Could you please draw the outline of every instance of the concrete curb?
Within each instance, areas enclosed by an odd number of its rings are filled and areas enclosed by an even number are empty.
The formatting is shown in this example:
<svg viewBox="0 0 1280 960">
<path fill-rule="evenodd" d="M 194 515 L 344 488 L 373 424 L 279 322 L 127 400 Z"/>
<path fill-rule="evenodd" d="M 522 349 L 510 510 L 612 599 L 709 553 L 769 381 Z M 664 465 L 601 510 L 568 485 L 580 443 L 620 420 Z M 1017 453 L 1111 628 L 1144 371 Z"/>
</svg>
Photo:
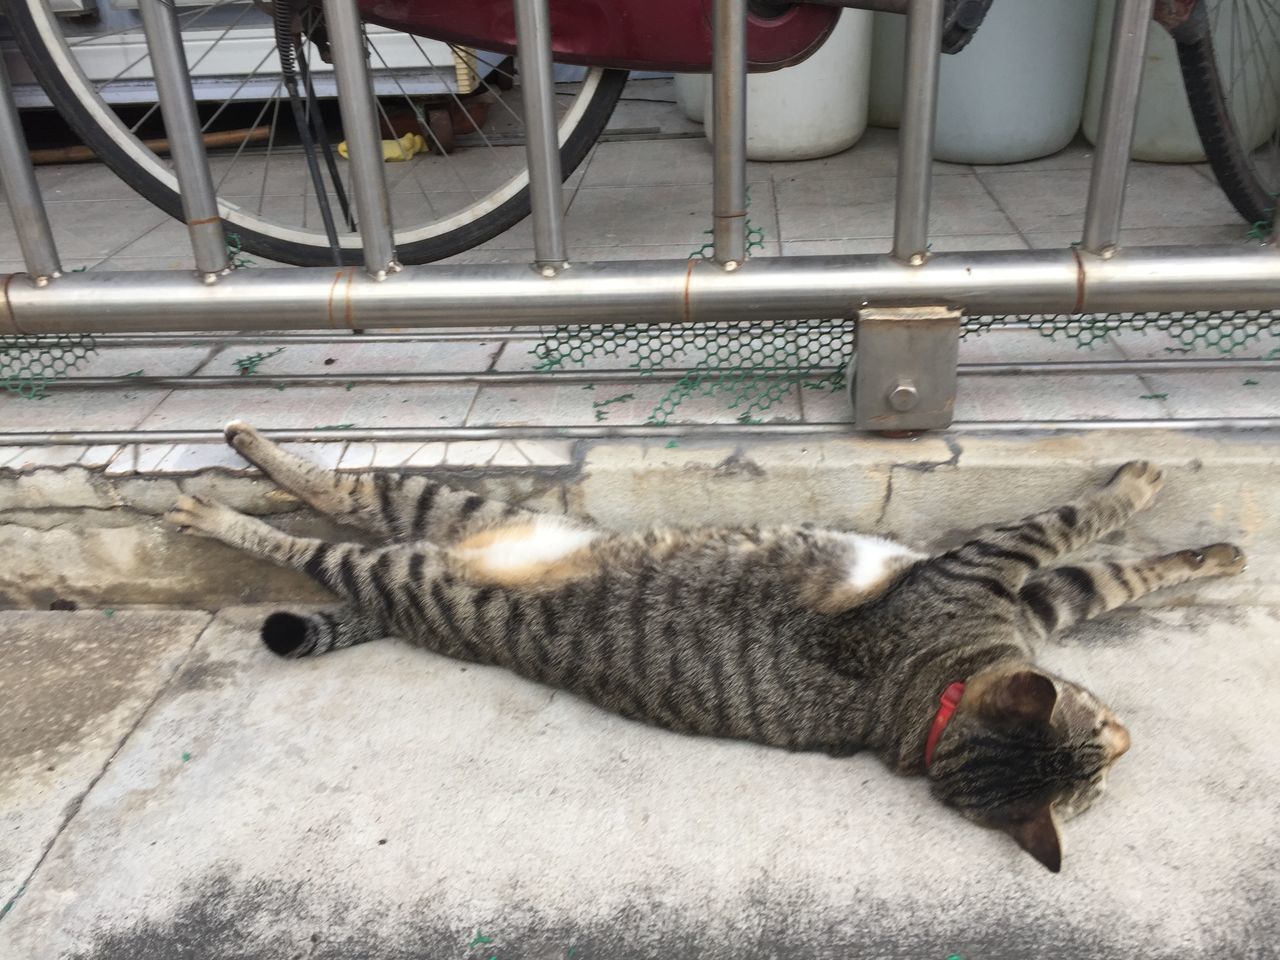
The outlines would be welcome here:
<svg viewBox="0 0 1280 960">
<path fill-rule="evenodd" d="M 1166 469 L 1166 487 L 1154 508 L 1093 552 L 1100 555 L 1150 553 L 1232 539 L 1250 553 L 1250 569 L 1238 579 L 1191 584 L 1158 598 L 1158 603 L 1280 602 L 1280 586 L 1273 572 L 1280 557 L 1280 468 L 1280 432 L 1197 434 L 1164 431 L 1034 435 L 931 435 L 915 439 L 854 437 L 773 440 L 743 445 L 713 441 L 585 441 L 575 444 L 562 463 L 518 467 L 503 463 L 421 468 L 458 487 L 539 509 L 574 512 L 610 527 L 627 528 L 654 524 L 809 523 L 890 534 L 917 545 L 949 544 L 977 525 L 1018 517 L 1064 501 L 1129 459 L 1154 459 Z M 104 464 L 0 468 L 0 553 L 11 559 L 0 572 L 0 607 L 46 607 L 58 598 L 91 605 L 168 604 L 206 608 L 246 602 L 321 602 L 326 594 L 300 575 L 251 560 L 214 542 L 179 536 L 158 520 L 180 491 L 213 496 L 249 513 L 275 517 L 283 528 L 308 535 L 358 538 L 301 509 L 299 502 L 252 471 L 219 466 L 180 473 L 112 474 Z"/>
</svg>

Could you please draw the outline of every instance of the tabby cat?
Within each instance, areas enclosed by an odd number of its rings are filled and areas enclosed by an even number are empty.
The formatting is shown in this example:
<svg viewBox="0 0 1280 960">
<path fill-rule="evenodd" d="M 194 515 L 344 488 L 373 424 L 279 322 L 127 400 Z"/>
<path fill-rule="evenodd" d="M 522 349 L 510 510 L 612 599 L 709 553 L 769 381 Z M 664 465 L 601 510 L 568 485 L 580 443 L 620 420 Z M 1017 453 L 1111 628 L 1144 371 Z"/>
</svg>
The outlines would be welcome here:
<svg viewBox="0 0 1280 960">
<path fill-rule="evenodd" d="M 346 606 L 312 614 L 272 613 L 261 627 L 262 640 L 277 655 L 301 658 L 393 635 L 452 657 L 510 668 L 523 676 L 569 690 L 609 710 L 679 732 L 746 739 L 769 745 L 841 755 L 871 748 L 899 773 L 926 773 L 935 796 L 979 823 L 1004 830 L 1046 867 L 1059 871 L 1062 853 L 1060 821 L 1086 808 L 1102 790 L 1110 766 L 1129 746 L 1129 735 L 1113 714 L 1086 690 L 1032 665 L 1034 643 L 1160 587 L 1245 569 L 1240 549 L 1226 543 L 1135 561 L 1055 565 L 1060 557 L 1116 529 L 1153 500 L 1162 474 L 1145 461 L 1126 464 L 1105 485 L 1069 505 L 985 531 L 955 549 L 931 556 L 879 537 L 800 527 L 611 532 L 566 517 L 538 514 L 411 475 L 333 473 L 280 449 L 245 423 L 229 424 L 227 442 L 276 482 L 322 512 L 375 532 L 390 545 L 373 547 L 293 537 L 218 503 L 185 495 L 165 517 L 177 526 L 307 574 L 343 598 Z"/>
</svg>

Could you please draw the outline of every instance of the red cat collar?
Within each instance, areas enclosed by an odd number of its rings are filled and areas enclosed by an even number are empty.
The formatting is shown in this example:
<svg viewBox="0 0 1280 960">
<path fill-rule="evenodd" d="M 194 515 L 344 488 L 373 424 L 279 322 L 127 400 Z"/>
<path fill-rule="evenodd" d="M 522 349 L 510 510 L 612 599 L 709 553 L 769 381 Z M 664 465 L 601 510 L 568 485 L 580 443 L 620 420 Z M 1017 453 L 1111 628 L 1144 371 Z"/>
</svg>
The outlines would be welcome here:
<svg viewBox="0 0 1280 960">
<path fill-rule="evenodd" d="M 926 768 L 931 764 L 936 745 L 954 713 L 964 693 L 965 687 L 964 682 L 954 682 L 948 685 L 941 696 L 939 708 L 928 733 L 924 756 Z"/>
</svg>

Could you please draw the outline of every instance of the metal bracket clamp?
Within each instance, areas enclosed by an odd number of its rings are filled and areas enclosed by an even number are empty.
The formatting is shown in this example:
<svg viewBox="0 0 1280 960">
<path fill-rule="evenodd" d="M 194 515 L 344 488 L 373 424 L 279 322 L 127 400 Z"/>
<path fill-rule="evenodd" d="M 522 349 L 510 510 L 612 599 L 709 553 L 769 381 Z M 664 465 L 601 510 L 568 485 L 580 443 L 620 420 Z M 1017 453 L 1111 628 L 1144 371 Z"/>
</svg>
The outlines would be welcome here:
<svg viewBox="0 0 1280 960">
<path fill-rule="evenodd" d="M 935 430 L 949 426 L 953 418 L 957 379 L 958 350 L 962 313 L 949 307 L 927 306 L 923 307 L 871 307 L 858 312 L 856 330 L 856 350 L 848 376 L 855 428 L 873 431 Z"/>
</svg>

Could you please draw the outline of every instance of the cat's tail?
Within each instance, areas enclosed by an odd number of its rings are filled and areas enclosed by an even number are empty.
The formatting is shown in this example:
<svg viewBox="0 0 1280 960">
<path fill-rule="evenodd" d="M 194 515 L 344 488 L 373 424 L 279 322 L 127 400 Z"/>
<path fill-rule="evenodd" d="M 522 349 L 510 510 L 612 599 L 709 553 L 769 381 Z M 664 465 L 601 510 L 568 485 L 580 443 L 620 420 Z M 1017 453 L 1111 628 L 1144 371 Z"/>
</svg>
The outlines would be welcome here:
<svg viewBox="0 0 1280 960">
<path fill-rule="evenodd" d="M 270 614 L 263 623 L 261 630 L 262 640 L 269 649 L 281 657 L 294 658 L 317 655 L 380 638 L 384 634 L 370 620 L 348 609 L 332 611 L 319 611 L 309 614 L 299 614 L 281 611 Z"/>
</svg>

